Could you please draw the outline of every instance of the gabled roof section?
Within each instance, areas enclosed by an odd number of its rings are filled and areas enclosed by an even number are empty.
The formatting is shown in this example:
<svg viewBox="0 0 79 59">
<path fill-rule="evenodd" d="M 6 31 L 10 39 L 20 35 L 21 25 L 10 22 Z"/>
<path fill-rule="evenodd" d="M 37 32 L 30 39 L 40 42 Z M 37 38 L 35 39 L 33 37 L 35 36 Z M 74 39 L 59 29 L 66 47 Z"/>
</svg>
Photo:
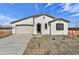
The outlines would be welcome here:
<svg viewBox="0 0 79 59">
<path fill-rule="evenodd" d="M 11 22 L 11 24 L 21 21 L 22 21 L 29 18 L 34 17 L 32 16 L 28 17 L 26 17 L 15 21 Z"/>
<path fill-rule="evenodd" d="M 49 22 L 49 23 L 54 22 L 60 20 L 61 20 L 68 23 L 71 22 L 62 18 L 57 18 L 57 19 L 50 21 Z"/>
<path fill-rule="evenodd" d="M 36 15 L 35 15 L 23 18 L 15 21 L 11 22 L 12 24 L 17 22 L 30 18 L 34 17 L 32 18 L 34 18 L 44 15 L 49 16 L 47 17 L 56 18 L 47 14 L 38 14 Z"/>
<path fill-rule="evenodd" d="M 39 15 L 34 15 L 34 18 L 36 18 L 43 15 L 53 18 L 56 18 L 47 14 L 37 14 Z"/>
</svg>

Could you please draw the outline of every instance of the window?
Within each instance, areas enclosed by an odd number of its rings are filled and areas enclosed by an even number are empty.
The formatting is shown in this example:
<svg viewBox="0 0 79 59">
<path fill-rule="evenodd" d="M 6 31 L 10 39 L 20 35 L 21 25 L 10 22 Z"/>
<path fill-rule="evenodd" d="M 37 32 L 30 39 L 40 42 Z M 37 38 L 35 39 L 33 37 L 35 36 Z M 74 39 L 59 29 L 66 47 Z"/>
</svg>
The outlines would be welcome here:
<svg viewBox="0 0 79 59">
<path fill-rule="evenodd" d="M 56 30 L 64 30 L 64 24 L 62 23 L 57 23 L 56 26 Z"/>
<path fill-rule="evenodd" d="M 45 29 L 47 29 L 47 23 L 45 23 Z"/>
<path fill-rule="evenodd" d="M 45 19 L 45 17 L 42 18 Z"/>
<path fill-rule="evenodd" d="M 12 28 L 14 29 L 14 25 Z"/>
</svg>

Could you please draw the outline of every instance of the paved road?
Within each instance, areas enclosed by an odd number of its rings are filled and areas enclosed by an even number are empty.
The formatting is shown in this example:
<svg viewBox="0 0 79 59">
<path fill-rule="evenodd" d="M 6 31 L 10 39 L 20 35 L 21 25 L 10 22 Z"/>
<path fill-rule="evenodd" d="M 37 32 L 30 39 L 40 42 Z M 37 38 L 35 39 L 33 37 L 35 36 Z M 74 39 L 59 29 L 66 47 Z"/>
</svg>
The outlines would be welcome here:
<svg viewBox="0 0 79 59">
<path fill-rule="evenodd" d="M 30 40 L 32 36 L 31 34 L 15 34 L 17 35 L 12 35 L 8 37 L 1 39 L 0 40 L 0 55 L 22 55 L 25 49 L 27 44 Z"/>
</svg>

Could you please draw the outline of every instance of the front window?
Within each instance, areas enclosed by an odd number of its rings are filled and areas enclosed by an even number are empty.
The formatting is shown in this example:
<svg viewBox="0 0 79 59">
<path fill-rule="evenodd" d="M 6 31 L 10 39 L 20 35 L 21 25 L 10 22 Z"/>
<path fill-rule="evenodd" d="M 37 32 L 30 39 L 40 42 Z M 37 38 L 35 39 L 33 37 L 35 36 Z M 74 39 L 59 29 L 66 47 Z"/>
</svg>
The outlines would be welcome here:
<svg viewBox="0 0 79 59">
<path fill-rule="evenodd" d="M 62 23 L 57 23 L 56 26 L 56 30 L 64 30 L 64 24 Z"/>
<path fill-rule="evenodd" d="M 45 23 L 45 29 L 47 29 L 47 23 Z"/>
<path fill-rule="evenodd" d="M 11 27 L 14 29 L 14 26 Z"/>
</svg>

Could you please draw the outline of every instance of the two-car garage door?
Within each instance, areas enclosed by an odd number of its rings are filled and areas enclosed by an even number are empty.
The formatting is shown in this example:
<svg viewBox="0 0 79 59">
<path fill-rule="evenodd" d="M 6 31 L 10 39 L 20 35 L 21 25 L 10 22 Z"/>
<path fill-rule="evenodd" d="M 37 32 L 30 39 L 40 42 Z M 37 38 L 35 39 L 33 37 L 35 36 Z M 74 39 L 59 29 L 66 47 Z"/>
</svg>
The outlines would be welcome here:
<svg viewBox="0 0 79 59">
<path fill-rule="evenodd" d="M 21 26 L 16 26 L 15 30 L 16 28 L 16 34 L 23 34 L 26 33 L 24 34 L 29 33 L 33 33 L 33 26 L 27 26 L 19 25 Z"/>
</svg>

